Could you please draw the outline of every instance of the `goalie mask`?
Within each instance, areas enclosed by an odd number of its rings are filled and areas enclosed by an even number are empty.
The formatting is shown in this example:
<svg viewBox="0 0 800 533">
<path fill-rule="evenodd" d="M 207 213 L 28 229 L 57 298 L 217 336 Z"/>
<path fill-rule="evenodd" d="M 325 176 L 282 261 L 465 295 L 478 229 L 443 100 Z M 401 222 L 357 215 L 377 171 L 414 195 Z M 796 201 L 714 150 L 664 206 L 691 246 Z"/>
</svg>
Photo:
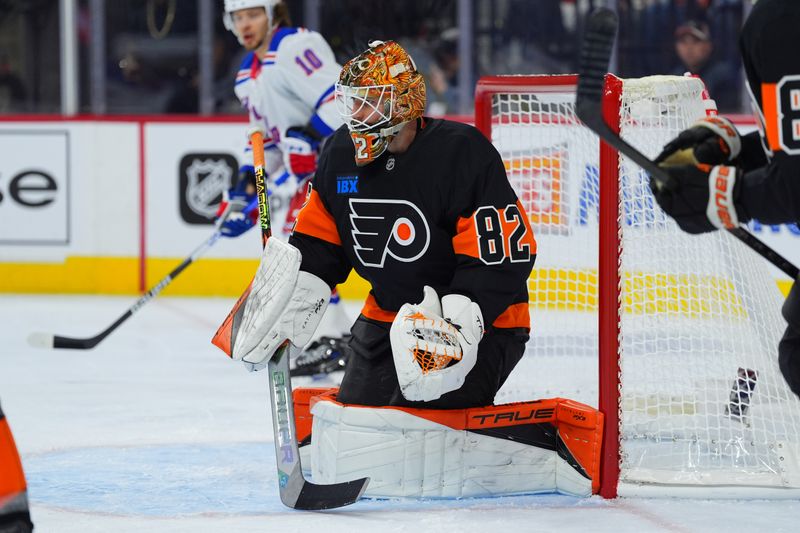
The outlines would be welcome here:
<svg viewBox="0 0 800 533">
<path fill-rule="evenodd" d="M 375 160 L 385 151 L 393 138 L 407 122 L 422 117 L 426 102 L 426 90 L 423 76 L 419 73 L 413 60 L 401 46 L 393 41 L 373 41 L 368 49 L 345 64 L 336 87 L 336 99 L 338 111 L 347 125 L 355 147 L 355 158 L 357 166 L 363 166 Z"/>
</svg>

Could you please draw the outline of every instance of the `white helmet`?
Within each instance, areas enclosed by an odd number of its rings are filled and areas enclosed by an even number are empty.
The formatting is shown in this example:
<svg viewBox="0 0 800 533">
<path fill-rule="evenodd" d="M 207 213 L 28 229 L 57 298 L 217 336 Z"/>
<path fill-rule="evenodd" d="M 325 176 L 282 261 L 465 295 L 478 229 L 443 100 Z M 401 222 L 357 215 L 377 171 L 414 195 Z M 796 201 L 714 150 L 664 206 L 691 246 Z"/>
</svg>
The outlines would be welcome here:
<svg viewBox="0 0 800 533">
<path fill-rule="evenodd" d="M 256 7 L 263 7 L 266 12 L 268 20 L 268 27 L 272 28 L 273 16 L 273 10 L 275 6 L 281 0 L 224 0 L 224 8 L 223 21 L 225 28 L 232 32 L 237 38 L 241 39 L 235 28 L 231 14 L 236 11 Z"/>
</svg>

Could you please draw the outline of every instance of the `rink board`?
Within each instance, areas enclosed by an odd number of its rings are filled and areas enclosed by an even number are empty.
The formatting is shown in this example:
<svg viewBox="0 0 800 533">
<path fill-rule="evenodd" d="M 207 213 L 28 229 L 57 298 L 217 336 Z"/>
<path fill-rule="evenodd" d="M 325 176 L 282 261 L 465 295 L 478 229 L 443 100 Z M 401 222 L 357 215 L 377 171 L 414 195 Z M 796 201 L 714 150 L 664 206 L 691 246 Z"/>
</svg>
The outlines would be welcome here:
<svg viewBox="0 0 800 533">
<path fill-rule="evenodd" d="M 203 119 L 195 118 L 123 117 L 101 120 L 48 117 L 11 117 L 0 122 L 0 292 L 135 294 L 154 285 L 212 233 L 212 219 L 224 189 L 235 179 L 238 164 L 246 162 L 243 153 L 245 122 L 239 118 Z M 166 289 L 165 294 L 207 296 L 238 296 L 256 269 L 261 244 L 256 230 L 236 239 L 222 239 Z M 796 263 L 800 263 L 800 231 L 795 226 L 751 227 L 757 235 Z M 548 265 L 542 256 L 536 267 L 547 266 L 547 272 L 536 273 L 541 280 L 565 286 L 572 282 L 557 270 L 562 265 Z M 355 274 L 342 288 L 344 298 L 364 299 L 369 285 Z M 572 176 L 562 192 L 580 191 L 586 176 Z M 775 276 L 785 294 L 791 284 L 776 271 Z"/>
</svg>

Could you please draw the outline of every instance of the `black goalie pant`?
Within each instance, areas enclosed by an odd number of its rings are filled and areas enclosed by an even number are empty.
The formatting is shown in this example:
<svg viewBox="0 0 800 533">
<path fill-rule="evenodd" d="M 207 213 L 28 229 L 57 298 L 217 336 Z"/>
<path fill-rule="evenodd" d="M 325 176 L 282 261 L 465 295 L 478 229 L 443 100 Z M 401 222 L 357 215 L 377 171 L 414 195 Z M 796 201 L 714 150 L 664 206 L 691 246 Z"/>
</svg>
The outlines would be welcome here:
<svg viewBox="0 0 800 533">
<path fill-rule="evenodd" d="M 351 331 L 350 352 L 342 383 L 337 398 L 341 403 L 377 406 L 399 406 L 441 409 L 454 409 L 492 405 L 495 395 L 524 354 L 526 342 L 529 338 L 527 330 L 521 328 L 511 329 L 490 329 L 480 342 L 476 365 L 467 376 L 464 385 L 459 389 L 442 395 L 439 399 L 428 402 L 413 402 L 405 399 L 400 390 L 391 350 L 389 332 L 391 324 L 368 319 L 362 315 L 356 321 Z"/>
<path fill-rule="evenodd" d="M 786 331 L 779 344 L 779 366 L 786 381 L 794 393 L 800 396 L 800 284 L 798 279 L 794 284 L 783 306 L 782 313 L 788 324 Z"/>
</svg>

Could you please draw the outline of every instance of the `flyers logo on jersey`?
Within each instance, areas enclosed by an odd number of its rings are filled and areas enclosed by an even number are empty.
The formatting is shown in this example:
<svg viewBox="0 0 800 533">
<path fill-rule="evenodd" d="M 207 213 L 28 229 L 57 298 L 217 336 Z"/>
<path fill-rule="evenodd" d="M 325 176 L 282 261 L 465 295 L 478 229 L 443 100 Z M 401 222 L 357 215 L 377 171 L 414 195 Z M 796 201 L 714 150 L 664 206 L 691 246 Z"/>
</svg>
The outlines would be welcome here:
<svg viewBox="0 0 800 533">
<path fill-rule="evenodd" d="M 401 262 L 413 262 L 420 258 L 428 248 L 430 241 L 430 232 L 428 224 L 419 208 L 410 202 L 401 200 L 363 199 L 351 198 L 349 202 L 351 230 L 356 255 L 364 266 L 375 267 L 383 267 L 386 257 L 389 256 Z"/>
</svg>

